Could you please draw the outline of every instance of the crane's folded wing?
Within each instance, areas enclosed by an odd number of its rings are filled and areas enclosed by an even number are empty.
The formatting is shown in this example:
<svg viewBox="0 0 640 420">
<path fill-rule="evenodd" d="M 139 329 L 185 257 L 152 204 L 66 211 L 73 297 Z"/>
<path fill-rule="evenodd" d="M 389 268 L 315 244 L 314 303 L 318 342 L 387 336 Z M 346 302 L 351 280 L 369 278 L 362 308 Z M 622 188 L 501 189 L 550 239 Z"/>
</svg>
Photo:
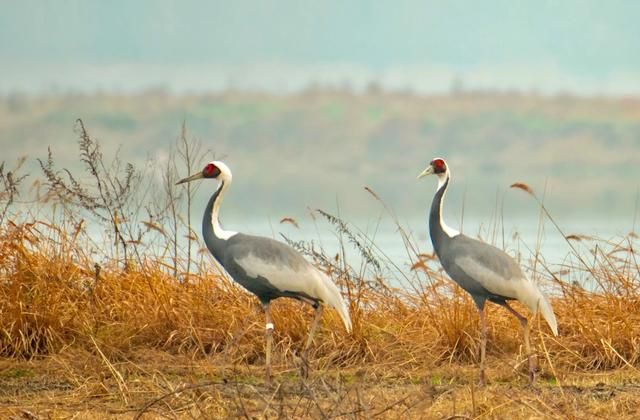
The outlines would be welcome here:
<svg viewBox="0 0 640 420">
<path fill-rule="evenodd" d="M 506 272 L 503 270 L 496 270 L 489 264 L 487 264 L 482 260 L 467 255 L 461 257 L 455 258 L 455 262 L 459 269 L 463 271 L 467 276 L 475 280 L 488 291 L 493 294 L 510 298 L 518 298 L 518 287 L 522 281 L 527 281 L 521 274 L 520 270 L 515 273 Z"/>
<path fill-rule="evenodd" d="M 240 257 L 234 259 L 235 263 L 242 268 L 249 277 L 261 277 L 267 280 L 272 286 L 281 291 L 296 292 L 304 292 L 308 294 L 311 292 L 308 277 L 313 277 L 313 267 L 309 264 L 300 264 L 290 265 L 285 263 L 283 259 L 277 259 L 267 260 L 253 253 L 248 253 Z"/>
</svg>

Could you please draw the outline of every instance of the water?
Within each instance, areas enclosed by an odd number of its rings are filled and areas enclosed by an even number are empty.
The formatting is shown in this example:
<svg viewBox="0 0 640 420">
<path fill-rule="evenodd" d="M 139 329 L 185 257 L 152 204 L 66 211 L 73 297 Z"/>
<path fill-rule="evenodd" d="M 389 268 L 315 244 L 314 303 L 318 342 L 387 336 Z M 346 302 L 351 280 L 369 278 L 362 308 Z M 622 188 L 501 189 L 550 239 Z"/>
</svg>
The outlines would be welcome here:
<svg viewBox="0 0 640 420">
<path fill-rule="evenodd" d="M 514 256 L 528 272 L 535 258 L 542 262 L 537 268 L 545 278 L 549 271 L 560 273 L 569 266 L 575 266 L 581 264 L 576 254 L 585 261 L 592 262 L 594 258 L 593 252 L 596 246 L 610 248 L 605 242 L 622 243 L 633 238 L 626 237 L 633 229 L 632 221 L 617 219 L 593 219 L 573 220 L 560 227 L 565 235 L 580 235 L 582 239 L 567 241 L 549 220 L 532 222 L 525 219 L 514 219 L 504 226 L 482 220 L 465 220 L 462 231 L 467 235 L 492 244 Z M 349 230 L 354 233 L 363 245 L 369 246 L 386 268 L 386 274 L 394 278 L 407 276 L 413 263 L 417 261 L 417 254 L 431 254 L 433 250 L 428 234 L 427 220 L 414 219 L 399 223 L 409 239 L 406 243 L 397 225 L 390 218 L 373 221 L 348 222 Z M 299 229 L 288 223 L 280 223 L 276 221 L 252 221 L 236 228 L 241 231 L 282 240 L 282 234 L 294 241 L 312 241 L 316 247 L 322 248 L 326 255 L 332 256 L 340 252 L 341 237 L 329 223 L 322 219 L 307 223 L 300 223 Z M 362 267 L 364 260 L 359 250 L 342 235 L 342 241 L 347 262 L 354 268 Z M 567 278 L 567 281 L 585 282 L 583 278 Z M 460 228 L 456 223 L 450 223 L 455 228 Z"/>
<path fill-rule="evenodd" d="M 432 254 L 433 250 L 428 234 L 427 220 L 418 218 L 400 221 L 400 228 L 389 217 L 366 221 L 345 219 L 348 229 L 365 248 L 369 250 L 381 267 L 378 271 L 363 256 L 360 250 L 350 242 L 347 235 L 338 233 L 337 228 L 321 217 L 312 218 L 307 217 L 297 221 L 299 226 L 268 219 L 250 219 L 238 218 L 229 222 L 224 228 L 250 234 L 264 236 L 283 241 L 283 236 L 293 241 L 312 243 L 315 249 L 330 257 L 338 256 L 358 274 L 370 279 L 372 275 L 380 275 L 392 286 L 406 287 L 412 279 L 423 280 L 425 275 L 418 271 L 412 271 L 411 266 L 418 261 L 420 254 Z M 582 239 L 567 241 L 549 220 L 540 221 L 524 218 L 512 218 L 503 225 L 484 220 L 465 220 L 462 230 L 465 234 L 496 246 L 517 259 L 528 276 L 537 279 L 550 279 L 551 273 L 565 283 L 577 283 L 592 291 L 596 286 L 583 264 L 593 264 L 595 260 L 594 250 L 597 246 L 606 253 L 619 243 L 626 245 L 626 241 L 634 242 L 635 238 L 627 235 L 633 230 L 633 221 L 621 219 L 574 219 L 564 223 L 560 227 L 565 235 L 581 235 Z M 433 270 L 441 268 L 437 261 L 433 260 L 427 263 Z M 459 223 L 449 222 L 452 227 L 460 229 Z M 98 230 L 93 229 L 90 236 L 97 237 Z M 572 267 L 582 267 L 582 270 L 571 270 Z M 199 235 L 200 228 L 196 225 L 195 230 Z M 102 243 L 99 238 L 94 243 Z"/>
</svg>

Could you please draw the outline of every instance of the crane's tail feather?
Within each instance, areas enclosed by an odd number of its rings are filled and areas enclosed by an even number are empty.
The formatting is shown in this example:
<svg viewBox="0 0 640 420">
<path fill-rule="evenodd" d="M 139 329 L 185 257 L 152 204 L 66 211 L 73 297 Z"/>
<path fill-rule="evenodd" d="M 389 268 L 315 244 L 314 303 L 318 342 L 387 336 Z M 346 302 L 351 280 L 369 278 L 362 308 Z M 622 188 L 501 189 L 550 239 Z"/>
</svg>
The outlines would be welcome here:
<svg viewBox="0 0 640 420">
<path fill-rule="evenodd" d="M 538 287 L 537 285 L 530 280 L 525 278 L 521 294 L 518 299 L 527 306 L 530 311 L 534 315 L 540 312 L 542 316 L 548 324 L 554 335 L 557 336 L 558 332 L 557 321 L 550 303 Z"/>
<path fill-rule="evenodd" d="M 352 329 L 352 324 L 349 313 L 349 309 L 338 288 L 332 280 L 325 274 L 319 272 L 320 276 L 322 279 L 322 292 L 320 293 L 322 301 L 329 306 L 333 307 L 337 311 L 343 322 L 348 333 L 350 333 Z"/>
<path fill-rule="evenodd" d="M 555 315 L 551 306 L 549 302 L 545 296 L 541 292 L 538 302 L 537 306 L 543 317 L 546 321 L 556 337 L 558 334 L 557 321 Z"/>
</svg>

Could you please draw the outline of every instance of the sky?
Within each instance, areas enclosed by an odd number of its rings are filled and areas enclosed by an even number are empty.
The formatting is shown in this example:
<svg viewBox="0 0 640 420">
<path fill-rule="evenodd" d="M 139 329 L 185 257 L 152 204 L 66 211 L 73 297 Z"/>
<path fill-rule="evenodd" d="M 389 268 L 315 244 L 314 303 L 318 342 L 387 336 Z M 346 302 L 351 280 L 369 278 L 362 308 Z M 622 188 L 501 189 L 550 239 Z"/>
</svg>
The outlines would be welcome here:
<svg viewBox="0 0 640 420">
<path fill-rule="evenodd" d="M 589 95 L 640 95 L 640 2 L 632 0 L 442 1 L 347 1 L 337 0 L 194 1 L 0 0 L 0 93 L 23 92 L 32 93 L 66 91 L 136 91 L 159 87 L 180 93 L 224 90 L 230 88 L 289 93 L 315 84 L 364 90 L 372 81 L 388 89 L 409 89 L 420 92 L 448 92 L 454 84 L 468 89 L 517 90 L 553 94 L 561 92 Z"/>
</svg>

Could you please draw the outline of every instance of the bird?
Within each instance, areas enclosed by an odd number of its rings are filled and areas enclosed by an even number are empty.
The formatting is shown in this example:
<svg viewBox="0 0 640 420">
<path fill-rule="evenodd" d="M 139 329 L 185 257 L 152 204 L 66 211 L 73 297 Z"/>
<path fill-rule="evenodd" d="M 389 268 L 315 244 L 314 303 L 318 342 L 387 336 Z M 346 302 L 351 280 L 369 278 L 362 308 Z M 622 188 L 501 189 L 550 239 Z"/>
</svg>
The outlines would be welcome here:
<svg viewBox="0 0 640 420">
<path fill-rule="evenodd" d="M 536 362 L 531 351 L 528 320 L 509 305 L 508 301 L 517 300 L 524 304 L 534 316 L 539 311 L 556 337 L 558 334 L 557 321 L 550 303 L 535 283 L 525 276 L 517 262 L 505 252 L 493 246 L 467 236 L 448 226 L 443 219 L 442 212 L 444 197 L 451 180 L 451 171 L 443 158 L 434 158 L 418 176 L 418 179 L 433 174 L 437 176 L 438 180 L 436 192 L 432 202 L 429 214 L 429 229 L 431 241 L 435 252 L 444 270 L 452 280 L 470 294 L 478 310 L 480 323 L 480 385 L 486 385 L 485 366 L 485 357 L 487 337 L 487 326 L 484 311 L 486 301 L 495 303 L 503 307 L 518 319 L 523 330 L 525 350 L 527 354 L 529 371 L 528 375 L 529 383 L 533 385 L 535 378 Z"/>
<path fill-rule="evenodd" d="M 232 171 L 223 161 L 211 161 L 200 171 L 178 181 L 176 185 L 203 179 L 213 179 L 218 181 L 218 187 L 211 196 L 205 209 L 202 225 L 202 233 L 205 244 L 213 256 L 234 281 L 238 283 L 258 298 L 264 311 L 266 321 L 265 328 L 266 353 L 265 370 L 265 385 L 271 386 L 271 351 L 274 327 L 270 312 L 270 304 L 272 300 L 283 297 L 292 298 L 311 305 L 315 311 L 306 343 L 301 354 L 303 363 L 301 369 L 303 377 L 308 376 L 308 351 L 323 313 L 323 303 L 337 310 L 347 331 L 351 333 L 352 325 L 347 305 L 335 283 L 323 272 L 312 265 L 298 252 L 289 245 L 270 238 L 251 235 L 223 229 L 219 217 L 220 207 L 224 197 L 232 182 Z"/>
</svg>

